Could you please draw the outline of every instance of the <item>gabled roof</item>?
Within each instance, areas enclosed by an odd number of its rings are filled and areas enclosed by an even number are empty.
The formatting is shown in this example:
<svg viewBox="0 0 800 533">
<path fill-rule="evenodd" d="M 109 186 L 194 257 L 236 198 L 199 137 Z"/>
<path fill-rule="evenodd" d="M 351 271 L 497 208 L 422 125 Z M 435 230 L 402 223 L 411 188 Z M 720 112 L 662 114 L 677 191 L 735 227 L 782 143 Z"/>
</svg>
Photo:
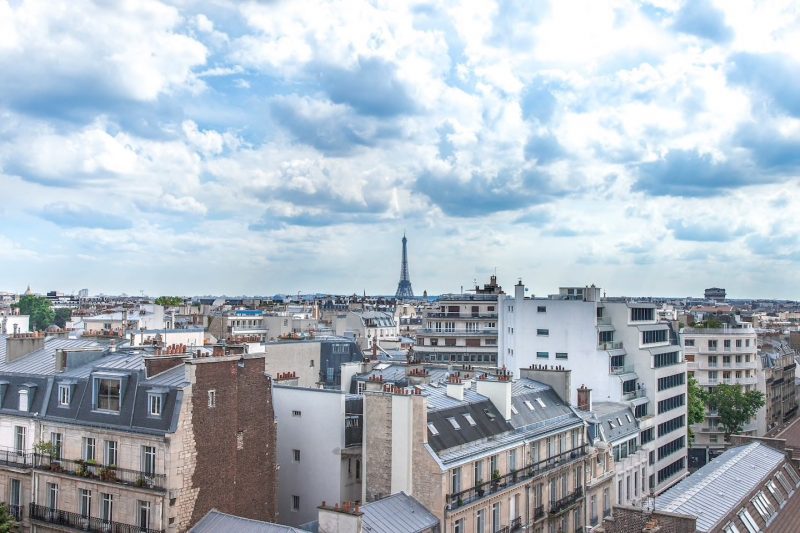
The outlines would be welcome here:
<svg viewBox="0 0 800 533">
<path fill-rule="evenodd" d="M 48 375 L 55 374 L 55 352 L 59 349 L 75 350 L 92 348 L 103 349 L 96 341 L 84 339 L 72 339 L 57 337 L 47 337 L 44 341 L 44 348 L 30 353 L 10 363 L 6 363 L 6 335 L 0 335 L 0 372 L 37 375 Z"/>
<path fill-rule="evenodd" d="M 763 486 L 771 472 L 787 460 L 784 453 L 760 442 L 755 442 L 729 449 L 718 457 L 656 498 L 656 508 L 662 511 L 697 516 L 696 530 L 703 532 L 712 530 L 726 516 L 732 511 L 740 507 L 745 499 L 759 486 Z"/>
<path fill-rule="evenodd" d="M 363 525 L 363 530 L 372 533 L 418 533 L 436 527 L 440 522 L 431 512 L 415 499 L 402 491 L 382 499 L 361 506 Z"/>
<path fill-rule="evenodd" d="M 309 533 L 305 530 L 273 523 L 245 518 L 220 512 L 216 509 L 212 509 L 199 521 L 190 529 L 190 533 L 217 533 L 221 532 L 252 533 Z"/>
</svg>

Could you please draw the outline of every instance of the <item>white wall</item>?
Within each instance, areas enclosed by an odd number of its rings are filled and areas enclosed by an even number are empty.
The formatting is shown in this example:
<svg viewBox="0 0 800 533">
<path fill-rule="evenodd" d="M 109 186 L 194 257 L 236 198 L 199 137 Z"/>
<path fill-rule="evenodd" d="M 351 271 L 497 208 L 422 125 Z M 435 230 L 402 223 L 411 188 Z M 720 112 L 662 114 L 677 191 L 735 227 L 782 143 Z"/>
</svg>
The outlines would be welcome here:
<svg viewBox="0 0 800 533">
<path fill-rule="evenodd" d="M 204 332 L 202 329 L 192 330 L 161 330 L 161 331 L 155 330 L 143 333 L 139 332 L 132 336 L 133 341 L 131 346 L 140 346 L 146 341 L 154 339 L 156 335 L 160 335 L 163 342 L 168 346 L 175 344 L 183 344 L 188 347 L 195 346 L 200 349 L 204 344 Z"/>
<path fill-rule="evenodd" d="M 0 334 L 13 334 L 15 331 L 15 324 L 17 332 L 29 332 L 29 315 L 0 315 Z"/>
<path fill-rule="evenodd" d="M 344 439 L 345 394 L 337 391 L 291 387 L 273 386 L 273 403 L 277 422 L 278 460 L 280 466 L 278 480 L 278 523 L 295 526 L 317 519 L 317 507 L 324 501 L 331 503 L 341 503 L 342 465 L 346 466 L 341 457 Z M 300 511 L 291 511 L 292 495 L 298 495 L 300 499 Z M 295 449 L 300 450 L 300 462 L 294 462 L 293 453 Z M 299 417 L 291 415 L 296 409 L 302 413 Z"/>
</svg>

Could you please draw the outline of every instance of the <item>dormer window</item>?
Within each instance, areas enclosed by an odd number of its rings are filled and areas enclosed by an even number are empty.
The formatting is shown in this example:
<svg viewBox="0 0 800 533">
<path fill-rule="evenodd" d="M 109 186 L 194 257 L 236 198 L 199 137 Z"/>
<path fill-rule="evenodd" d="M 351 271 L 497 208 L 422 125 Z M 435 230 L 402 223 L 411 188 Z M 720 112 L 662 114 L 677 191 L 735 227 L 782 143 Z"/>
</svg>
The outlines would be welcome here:
<svg viewBox="0 0 800 533">
<path fill-rule="evenodd" d="M 18 407 L 19 411 L 27 412 L 29 409 L 29 394 L 27 389 L 19 389 L 19 403 Z"/>
<path fill-rule="evenodd" d="M 121 380 L 117 378 L 95 378 L 94 383 L 95 401 L 95 405 L 98 410 L 116 412 L 120 412 L 121 394 Z"/>
<path fill-rule="evenodd" d="M 162 398 L 161 394 L 154 394 L 150 393 L 152 394 L 148 394 L 148 412 L 150 416 L 159 417 L 161 416 L 162 408 Z"/>
<path fill-rule="evenodd" d="M 68 407 L 70 403 L 71 395 L 71 389 L 70 385 L 60 384 L 58 387 L 59 406 Z"/>
</svg>

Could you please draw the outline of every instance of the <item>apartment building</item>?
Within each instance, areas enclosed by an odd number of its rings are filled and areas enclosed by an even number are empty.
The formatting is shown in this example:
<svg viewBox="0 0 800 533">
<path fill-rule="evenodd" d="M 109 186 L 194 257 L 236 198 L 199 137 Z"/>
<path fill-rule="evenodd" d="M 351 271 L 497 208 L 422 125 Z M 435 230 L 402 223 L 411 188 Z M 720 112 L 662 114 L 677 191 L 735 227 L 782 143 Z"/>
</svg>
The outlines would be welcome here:
<svg viewBox="0 0 800 533">
<path fill-rule="evenodd" d="M 757 373 L 757 389 L 765 395 L 765 405 L 757 415 L 758 435 L 763 435 L 780 425 L 784 424 L 797 415 L 798 406 L 797 401 L 795 380 L 796 362 L 796 352 L 788 343 L 777 336 L 767 337 L 762 336 L 758 340 L 758 355 L 759 369 Z"/>
<path fill-rule="evenodd" d="M 22 354 L 15 344 L 25 339 L 9 338 L 0 364 L 0 498 L 9 505 L 24 527 L 40 531 L 62 531 L 66 530 L 172 532 L 184 531 L 213 508 L 255 519 L 274 520 L 276 513 L 276 440 L 270 378 L 264 374 L 264 356 L 192 357 L 188 355 L 151 357 L 142 350 L 106 351 L 91 347 L 81 349 L 45 342 L 45 347 Z"/>
<path fill-rule="evenodd" d="M 584 420 L 562 398 L 553 387 L 527 376 L 538 376 L 538 370 L 528 369 L 515 382 L 509 372 L 497 371 L 496 375 L 452 373 L 446 381 L 400 387 L 385 382 L 380 391 L 364 390 L 364 487 L 362 501 L 370 502 L 399 491 L 409 493 L 439 518 L 443 531 L 455 533 L 478 532 L 505 532 L 527 529 L 535 532 L 576 531 L 586 526 L 586 495 L 589 487 L 595 497 L 611 487 L 611 478 L 597 482 L 603 471 L 595 468 L 597 451 L 586 443 Z M 610 464 L 609 456 L 600 464 Z"/>
<path fill-rule="evenodd" d="M 291 373 L 296 377 L 298 386 L 309 388 L 323 388 L 340 389 L 342 382 L 342 364 L 353 362 L 360 362 L 364 357 L 360 347 L 351 339 L 332 336 L 310 340 L 297 340 L 269 342 L 262 347 L 265 353 L 266 371 L 274 376 L 280 373 Z"/>
<path fill-rule="evenodd" d="M 749 323 L 740 323 L 736 327 L 714 328 L 682 328 L 680 334 L 682 348 L 686 357 L 688 373 L 694 377 L 702 388 L 709 391 L 719 384 L 740 385 L 747 391 L 757 387 L 759 366 L 756 330 Z M 706 418 L 703 422 L 692 427 L 695 436 L 694 449 L 706 451 L 711 458 L 725 449 L 724 432 L 719 425 L 719 419 L 717 411 L 708 408 Z M 743 428 L 743 434 L 754 435 L 759 434 L 758 419 L 765 416 L 763 412 Z"/>
<path fill-rule="evenodd" d="M 415 355 L 423 361 L 441 363 L 453 363 L 493 367 L 497 366 L 497 322 L 498 318 L 497 303 L 498 295 L 503 294 L 495 276 L 491 276 L 490 282 L 482 287 L 476 286 L 473 294 L 443 294 L 434 305 L 424 308 L 422 312 L 422 325 L 417 331 L 417 343 L 414 349 Z"/>
<path fill-rule="evenodd" d="M 686 367 L 680 347 L 669 323 L 658 320 L 656 305 L 652 303 L 605 299 L 601 298 L 601 289 L 594 286 L 560 288 L 559 293 L 545 297 L 527 297 L 524 285 L 520 281 L 515 287 L 514 296 L 501 295 L 498 300 L 498 364 L 515 372 L 530 365 L 571 369 L 573 383 L 592 389 L 592 396 L 596 401 L 624 403 L 633 411 L 640 433 L 638 446 L 647 451 L 646 488 L 659 493 L 686 475 Z M 569 402 L 578 403 L 578 388 L 572 387 Z"/>
<path fill-rule="evenodd" d="M 399 327 L 392 312 L 384 311 L 375 311 L 365 310 L 363 311 L 350 311 L 345 314 L 337 315 L 334 321 L 334 330 L 336 335 L 352 337 L 364 349 L 372 348 L 374 343 L 381 347 L 390 343 L 395 345 L 399 344 Z"/>
<path fill-rule="evenodd" d="M 359 502 L 362 494 L 362 419 L 363 397 L 335 390 L 297 387 L 282 379 L 279 373 L 273 391 L 275 416 L 278 429 L 278 459 L 279 463 L 278 502 L 278 519 L 281 523 L 295 527 L 316 520 L 321 502 Z"/>
<path fill-rule="evenodd" d="M 237 310 L 233 311 L 216 312 L 208 317 L 207 332 L 215 337 L 216 339 L 221 341 L 229 339 L 233 341 L 238 341 L 244 339 L 253 339 L 259 342 L 265 342 L 269 334 L 263 311 L 259 310 Z"/>
</svg>

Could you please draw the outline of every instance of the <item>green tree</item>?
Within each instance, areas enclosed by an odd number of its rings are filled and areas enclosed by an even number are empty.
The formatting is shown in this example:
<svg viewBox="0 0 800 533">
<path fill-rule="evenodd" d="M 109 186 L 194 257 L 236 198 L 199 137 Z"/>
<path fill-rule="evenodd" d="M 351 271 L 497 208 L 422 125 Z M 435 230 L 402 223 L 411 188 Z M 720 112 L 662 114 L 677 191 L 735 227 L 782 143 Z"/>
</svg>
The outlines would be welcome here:
<svg viewBox="0 0 800 533">
<path fill-rule="evenodd" d="M 29 315 L 30 319 L 30 326 L 33 331 L 38 331 L 43 330 L 54 323 L 55 315 L 50 302 L 47 298 L 34 295 L 26 295 L 21 297 L 19 302 L 16 305 L 22 315 Z"/>
<path fill-rule="evenodd" d="M 725 440 L 729 440 L 730 435 L 741 432 L 743 427 L 758 411 L 765 403 L 764 394 L 756 390 L 744 391 L 740 385 L 728 385 L 724 384 L 715 387 L 707 396 L 707 403 L 710 408 L 718 411 L 721 426 L 725 434 Z"/>
<path fill-rule="evenodd" d="M 183 297 L 177 296 L 160 296 L 155 300 L 155 304 L 160 305 L 165 307 L 178 306 L 182 305 L 184 301 Z"/>
<path fill-rule="evenodd" d="M 694 441 L 694 434 L 690 425 L 702 423 L 704 421 L 706 412 L 707 394 L 699 385 L 696 379 L 690 375 L 687 384 L 687 415 L 689 428 L 688 432 L 689 446 L 692 446 Z"/>
<path fill-rule="evenodd" d="M 5 503 L 0 503 L 0 533 L 9 533 L 17 530 L 18 524 L 14 517 Z"/>
<path fill-rule="evenodd" d="M 67 323 L 71 318 L 72 310 L 67 308 L 60 308 L 55 310 L 54 323 L 61 328 L 65 328 Z"/>
</svg>

